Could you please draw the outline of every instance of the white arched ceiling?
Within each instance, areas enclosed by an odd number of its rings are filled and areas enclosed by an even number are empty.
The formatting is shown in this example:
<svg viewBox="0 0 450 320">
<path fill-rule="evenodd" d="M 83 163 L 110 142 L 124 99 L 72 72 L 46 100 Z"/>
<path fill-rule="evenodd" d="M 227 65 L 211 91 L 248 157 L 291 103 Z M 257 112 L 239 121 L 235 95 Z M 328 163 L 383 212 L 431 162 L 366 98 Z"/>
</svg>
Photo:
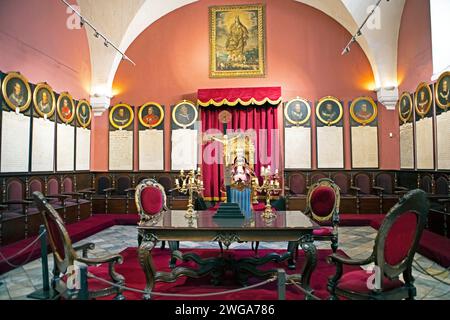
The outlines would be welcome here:
<svg viewBox="0 0 450 320">
<path fill-rule="evenodd" d="M 199 0 L 131 0 L 127 1 L 117 0 L 78 0 L 82 14 L 124 52 L 139 35 L 154 22 L 165 15 L 181 7 Z M 379 21 L 379 28 L 363 28 L 361 36 L 356 39 L 370 62 L 375 78 L 374 90 L 378 91 L 378 100 L 389 108 L 393 108 L 398 98 L 397 81 L 397 55 L 398 37 L 402 13 L 405 0 L 398 0 L 392 1 L 382 0 L 380 8 Z M 91 101 L 98 115 L 109 106 L 110 98 L 113 94 L 112 89 L 112 84 L 122 56 L 113 49 L 105 47 L 101 40 L 95 38 L 92 33 L 88 31 L 88 39 L 91 53 L 92 75 Z M 375 4 L 377 0 L 294 0 L 308 5 L 321 11 L 333 18 L 353 35 L 367 16 L 369 7 Z"/>
</svg>

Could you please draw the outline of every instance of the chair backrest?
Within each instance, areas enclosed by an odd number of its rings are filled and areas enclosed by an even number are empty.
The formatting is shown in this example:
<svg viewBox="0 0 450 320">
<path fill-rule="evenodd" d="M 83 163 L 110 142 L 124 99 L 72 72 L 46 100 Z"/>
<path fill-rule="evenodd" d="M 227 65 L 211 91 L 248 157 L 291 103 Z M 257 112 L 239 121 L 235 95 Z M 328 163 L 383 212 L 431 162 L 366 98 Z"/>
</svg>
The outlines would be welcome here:
<svg viewBox="0 0 450 320">
<path fill-rule="evenodd" d="M 375 256 L 375 264 L 382 270 L 379 272 L 392 280 L 411 267 L 413 259 L 415 253 L 426 222 L 429 209 L 429 203 L 425 191 L 416 189 L 409 192 L 401 198 L 397 204 L 391 209 L 384 219 L 376 237 L 374 250 Z"/>
<path fill-rule="evenodd" d="M 7 200 L 23 200 L 25 195 L 25 189 L 24 184 L 21 180 L 14 178 L 11 179 L 7 181 L 6 190 L 7 191 L 6 196 Z M 9 206 L 12 209 L 19 209 L 23 207 L 19 204 L 14 204 Z"/>
<path fill-rule="evenodd" d="M 165 176 L 161 176 L 160 178 L 159 176 L 158 183 L 159 183 L 163 186 L 166 191 L 166 192 L 171 189 L 172 189 L 172 182 L 170 178 L 171 177 Z"/>
<path fill-rule="evenodd" d="M 307 199 L 307 205 L 313 219 L 319 222 L 324 222 L 332 220 L 333 218 L 337 218 L 340 202 L 340 191 L 338 186 L 330 179 L 326 178 L 320 180 L 311 186 L 308 192 Z"/>
<path fill-rule="evenodd" d="M 368 174 L 364 173 L 358 173 L 354 178 L 354 185 L 359 188 L 360 188 L 361 193 L 366 194 L 371 194 L 371 190 L 372 188 L 371 184 L 371 180 Z"/>
<path fill-rule="evenodd" d="M 121 195 L 125 195 L 126 194 L 125 190 L 131 188 L 131 178 L 128 176 L 120 176 L 117 180 L 117 194 Z"/>
<path fill-rule="evenodd" d="M 47 186 L 47 195 L 55 195 L 59 194 L 60 186 L 58 181 L 56 177 L 51 177 L 53 178 L 48 179 Z"/>
<path fill-rule="evenodd" d="M 76 257 L 76 253 L 74 252 L 70 238 L 62 220 L 54 208 L 48 202 L 41 192 L 35 191 L 33 195 L 34 200 L 42 215 L 44 223 L 46 228 L 48 240 L 53 253 L 56 266 L 59 272 L 65 273 L 69 265 L 73 265 L 74 260 Z"/>
<path fill-rule="evenodd" d="M 394 192 L 394 180 L 391 174 L 387 173 L 381 173 L 376 176 L 376 184 L 378 187 L 382 187 L 384 189 L 384 193 L 389 194 L 393 194 Z"/>
<path fill-rule="evenodd" d="M 29 190 L 30 194 L 28 195 L 32 196 L 33 192 L 38 191 L 43 193 L 44 187 L 43 181 L 39 178 L 31 178 L 29 182 Z"/>
<path fill-rule="evenodd" d="M 436 194 L 441 195 L 450 195 L 450 183 L 449 179 L 445 176 L 442 176 L 436 179 Z"/>
<path fill-rule="evenodd" d="M 111 179 L 108 177 L 106 176 L 102 176 L 97 179 L 97 191 L 96 189 L 97 194 L 105 194 L 105 192 L 103 190 L 111 187 Z"/>
<path fill-rule="evenodd" d="M 345 173 L 336 173 L 333 177 L 333 182 L 334 180 L 335 184 L 339 186 L 341 194 L 348 194 L 350 190 L 350 181 L 349 176 Z"/>
<path fill-rule="evenodd" d="M 153 179 L 145 179 L 136 186 L 135 199 L 136 205 L 140 216 L 141 224 L 149 221 L 151 223 L 158 220 L 161 215 L 167 210 L 166 201 L 166 195 L 164 189 L 164 187 Z"/>
<path fill-rule="evenodd" d="M 306 192 L 306 181 L 305 177 L 301 174 L 295 173 L 296 174 L 291 174 L 289 177 L 289 189 L 292 194 L 297 195 L 305 194 Z"/>
<path fill-rule="evenodd" d="M 423 175 L 420 180 L 420 189 L 428 193 L 433 193 L 433 180 L 431 176 L 429 175 Z"/>
<path fill-rule="evenodd" d="M 73 179 L 70 177 L 65 177 L 63 181 L 63 184 L 64 192 L 69 192 L 67 193 L 74 192 Z"/>
<path fill-rule="evenodd" d="M 313 185 L 319 181 L 319 180 L 327 178 L 327 176 L 325 174 L 321 173 L 316 173 L 311 176 L 311 180 L 310 181 L 311 185 Z"/>
</svg>

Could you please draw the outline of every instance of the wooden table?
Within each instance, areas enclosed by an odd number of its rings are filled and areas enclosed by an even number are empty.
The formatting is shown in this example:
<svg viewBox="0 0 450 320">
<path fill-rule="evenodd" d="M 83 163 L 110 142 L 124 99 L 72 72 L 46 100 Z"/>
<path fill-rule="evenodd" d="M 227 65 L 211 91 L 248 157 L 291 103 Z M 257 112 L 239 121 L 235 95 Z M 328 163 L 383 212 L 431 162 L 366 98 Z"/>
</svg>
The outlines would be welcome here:
<svg viewBox="0 0 450 320">
<path fill-rule="evenodd" d="M 316 223 L 299 211 L 281 211 L 271 220 L 266 220 L 261 217 L 261 213 L 255 211 L 250 219 L 214 219 L 215 211 L 198 211 L 196 220 L 184 218 L 185 210 L 173 210 L 165 213 L 160 220 L 152 225 L 141 222 L 138 228 L 140 245 L 138 251 L 139 260 L 146 277 L 146 285 L 144 299 L 150 299 L 151 293 L 156 282 L 172 282 L 182 276 L 197 278 L 211 274 L 214 282 L 219 284 L 225 268 L 232 267 L 241 283 L 245 284 L 249 274 L 262 278 L 275 274 L 277 270 L 258 270 L 258 266 L 271 261 L 281 262 L 288 259 L 290 267 L 295 266 L 294 255 L 297 245 L 290 245 L 285 254 L 281 255 L 273 253 L 261 258 L 251 257 L 237 261 L 229 261 L 218 251 L 218 258 L 203 259 L 194 253 L 181 253 L 176 245 L 176 241 L 218 241 L 227 248 L 233 243 L 249 241 L 275 241 L 298 242 L 305 253 L 306 258 L 300 275 L 289 276 L 293 279 L 299 280 L 304 289 L 311 293 L 313 292 L 309 284 L 311 275 L 317 263 L 317 254 L 312 235 L 313 230 L 319 227 Z M 173 265 L 171 272 L 157 272 L 151 253 L 158 241 L 169 241 L 172 251 L 172 258 L 181 261 L 194 261 L 199 267 L 194 269 Z"/>
</svg>

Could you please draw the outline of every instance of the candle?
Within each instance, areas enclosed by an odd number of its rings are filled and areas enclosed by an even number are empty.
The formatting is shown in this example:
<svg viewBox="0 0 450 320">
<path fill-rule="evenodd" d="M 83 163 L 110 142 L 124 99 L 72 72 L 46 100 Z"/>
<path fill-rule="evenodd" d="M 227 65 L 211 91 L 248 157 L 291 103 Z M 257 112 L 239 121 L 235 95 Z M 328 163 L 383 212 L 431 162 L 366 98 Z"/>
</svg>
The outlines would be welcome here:
<svg viewBox="0 0 450 320">
<path fill-rule="evenodd" d="M 276 169 L 275 172 L 275 174 L 278 174 L 278 169 Z"/>
<path fill-rule="evenodd" d="M 179 181 L 177 177 L 175 180 L 177 186 L 179 186 Z"/>
</svg>

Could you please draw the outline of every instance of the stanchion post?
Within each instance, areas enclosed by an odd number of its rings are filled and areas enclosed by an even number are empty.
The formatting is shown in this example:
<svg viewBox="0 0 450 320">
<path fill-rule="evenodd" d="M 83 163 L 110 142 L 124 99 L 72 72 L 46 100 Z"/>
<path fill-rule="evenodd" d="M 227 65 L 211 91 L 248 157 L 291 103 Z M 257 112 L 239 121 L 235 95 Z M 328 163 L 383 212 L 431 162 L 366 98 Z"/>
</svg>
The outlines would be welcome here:
<svg viewBox="0 0 450 320">
<path fill-rule="evenodd" d="M 42 289 L 38 289 L 27 296 L 29 298 L 42 300 L 46 300 L 51 299 L 54 295 L 54 291 L 50 288 L 49 281 L 48 255 L 47 248 L 47 233 L 44 225 L 40 225 L 39 232 L 40 237 L 41 255 L 42 277 L 43 285 Z"/>
<path fill-rule="evenodd" d="M 284 269 L 278 269 L 277 272 L 278 293 L 278 300 L 286 300 L 286 273 Z"/>
<path fill-rule="evenodd" d="M 83 264 L 84 265 L 81 265 L 79 270 L 80 274 L 79 273 L 80 279 L 80 288 L 78 294 L 78 300 L 87 300 L 89 299 L 88 286 L 88 275 L 87 266 Z"/>
</svg>

